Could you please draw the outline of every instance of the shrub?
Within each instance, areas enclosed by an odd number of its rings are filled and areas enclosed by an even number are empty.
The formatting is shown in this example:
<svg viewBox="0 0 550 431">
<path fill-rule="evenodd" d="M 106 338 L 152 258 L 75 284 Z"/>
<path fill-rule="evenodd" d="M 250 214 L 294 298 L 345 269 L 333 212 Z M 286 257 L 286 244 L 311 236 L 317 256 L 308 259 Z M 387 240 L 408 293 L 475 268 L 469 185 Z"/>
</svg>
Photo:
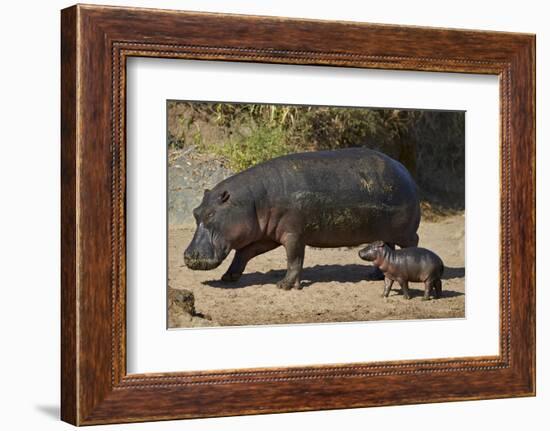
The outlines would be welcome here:
<svg viewBox="0 0 550 431">
<path fill-rule="evenodd" d="M 291 146 L 286 143 L 286 136 L 284 131 L 279 127 L 260 126 L 251 130 L 250 135 L 236 137 L 217 145 L 213 145 L 210 149 L 212 153 L 217 154 L 225 158 L 228 162 L 229 168 L 237 172 L 248 168 L 257 164 L 273 158 L 293 152 Z"/>
</svg>

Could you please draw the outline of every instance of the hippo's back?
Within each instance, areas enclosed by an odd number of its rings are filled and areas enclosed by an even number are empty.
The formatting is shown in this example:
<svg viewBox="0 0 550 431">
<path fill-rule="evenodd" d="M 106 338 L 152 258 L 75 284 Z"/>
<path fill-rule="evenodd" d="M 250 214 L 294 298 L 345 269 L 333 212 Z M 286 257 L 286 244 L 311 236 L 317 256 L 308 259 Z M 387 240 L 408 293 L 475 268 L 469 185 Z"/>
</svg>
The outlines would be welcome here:
<svg viewBox="0 0 550 431">
<path fill-rule="evenodd" d="M 278 210 L 292 213 L 302 223 L 307 243 L 314 246 L 329 247 L 357 245 L 376 240 L 382 240 L 399 244 L 414 241 L 420 218 L 419 202 L 415 183 L 407 169 L 399 162 L 380 152 L 361 147 L 357 148 L 299 153 L 279 157 L 258 165 L 244 172 L 243 180 L 259 182 L 266 191 L 266 200 L 265 204 Z"/>
<path fill-rule="evenodd" d="M 361 147 L 326 151 L 319 151 L 291 154 L 273 159 L 257 166 L 259 170 L 264 171 L 269 179 L 273 179 L 273 187 L 284 186 L 286 191 L 299 192 L 305 188 L 311 192 L 328 193 L 331 198 L 335 194 L 344 194 L 338 198 L 349 198 L 350 201 L 360 196 L 379 199 L 388 204 L 395 203 L 403 198 L 402 193 L 416 196 L 416 186 L 408 170 L 399 162 L 380 152 L 366 148 Z M 351 196 L 345 192 L 352 192 Z"/>
</svg>

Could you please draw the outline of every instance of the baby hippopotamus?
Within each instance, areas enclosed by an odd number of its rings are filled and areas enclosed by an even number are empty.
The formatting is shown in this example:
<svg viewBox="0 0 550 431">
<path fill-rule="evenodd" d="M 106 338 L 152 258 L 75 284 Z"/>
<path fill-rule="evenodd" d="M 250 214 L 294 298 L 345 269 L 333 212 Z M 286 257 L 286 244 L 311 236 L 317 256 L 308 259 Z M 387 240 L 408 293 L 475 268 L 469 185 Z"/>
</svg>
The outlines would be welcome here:
<svg viewBox="0 0 550 431">
<path fill-rule="evenodd" d="M 444 270 L 444 265 L 440 257 L 433 252 L 424 248 L 414 247 L 410 247 L 398 250 L 394 250 L 385 243 L 381 241 L 375 241 L 359 251 L 360 258 L 367 261 L 370 261 L 384 273 L 385 279 L 385 286 L 383 294 L 387 298 L 394 281 L 397 281 L 401 286 L 405 299 L 410 299 L 408 287 L 408 282 L 423 282 L 425 285 L 424 300 L 430 299 L 431 293 L 436 298 L 440 298 L 442 290 L 441 278 Z"/>
</svg>

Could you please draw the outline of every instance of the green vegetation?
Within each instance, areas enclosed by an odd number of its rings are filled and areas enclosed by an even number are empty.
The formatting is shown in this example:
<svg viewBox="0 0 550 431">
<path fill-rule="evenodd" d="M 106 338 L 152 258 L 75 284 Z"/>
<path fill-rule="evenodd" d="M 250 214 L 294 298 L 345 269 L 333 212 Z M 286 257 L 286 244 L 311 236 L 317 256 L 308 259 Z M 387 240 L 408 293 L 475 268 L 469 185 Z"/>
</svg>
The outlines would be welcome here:
<svg viewBox="0 0 550 431">
<path fill-rule="evenodd" d="M 464 173 L 465 163 L 464 136 L 465 114 L 460 112 L 299 106 L 187 102 L 168 102 L 168 142 L 172 148 L 185 148 L 192 145 L 202 152 L 217 155 L 224 158 L 232 170 L 239 171 L 271 158 L 294 152 L 365 146 L 381 151 L 402 162 L 415 177 L 424 200 L 430 201 L 432 206 L 442 205 L 447 208 L 464 209 Z"/>
<path fill-rule="evenodd" d="M 253 129 L 248 136 L 242 136 L 234 137 L 217 145 L 211 145 L 210 149 L 212 153 L 225 157 L 228 162 L 231 169 L 236 172 L 243 170 L 267 160 L 293 152 L 291 146 L 286 143 L 285 138 L 285 133 L 281 127 L 260 126 Z"/>
</svg>

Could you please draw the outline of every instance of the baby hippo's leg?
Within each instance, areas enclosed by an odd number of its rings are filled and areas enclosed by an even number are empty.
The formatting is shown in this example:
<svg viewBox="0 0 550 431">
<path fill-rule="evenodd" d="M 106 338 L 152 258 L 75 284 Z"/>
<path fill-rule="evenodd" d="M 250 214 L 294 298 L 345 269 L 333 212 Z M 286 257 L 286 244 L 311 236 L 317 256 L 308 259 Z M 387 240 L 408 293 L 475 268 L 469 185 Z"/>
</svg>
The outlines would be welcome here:
<svg viewBox="0 0 550 431">
<path fill-rule="evenodd" d="M 384 297 L 388 297 L 392 286 L 394 282 L 394 281 L 387 277 L 386 276 L 384 280 L 385 284 L 383 295 Z"/>
<path fill-rule="evenodd" d="M 404 281 L 399 281 L 400 286 L 401 286 L 404 298 L 408 300 L 409 298 L 410 300 L 410 295 L 408 287 L 408 281 L 406 280 L 402 280 Z"/>
<path fill-rule="evenodd" d="M 434 282 L 434 296 L 437 300 L 438 299 L 441 297 L 442 293 L 442 284 L 441 279 L 436 279 Z"/>
<path fill-rule="evenodd" d="M 434 281 L 432 280 L 427 280 L 423 283 L 425 284 L 425 289 L 424 294 L 422 299 L 425 300 L 430 300 L 430 296 L 433 288 L 434 288 Z"/>
</svg>

